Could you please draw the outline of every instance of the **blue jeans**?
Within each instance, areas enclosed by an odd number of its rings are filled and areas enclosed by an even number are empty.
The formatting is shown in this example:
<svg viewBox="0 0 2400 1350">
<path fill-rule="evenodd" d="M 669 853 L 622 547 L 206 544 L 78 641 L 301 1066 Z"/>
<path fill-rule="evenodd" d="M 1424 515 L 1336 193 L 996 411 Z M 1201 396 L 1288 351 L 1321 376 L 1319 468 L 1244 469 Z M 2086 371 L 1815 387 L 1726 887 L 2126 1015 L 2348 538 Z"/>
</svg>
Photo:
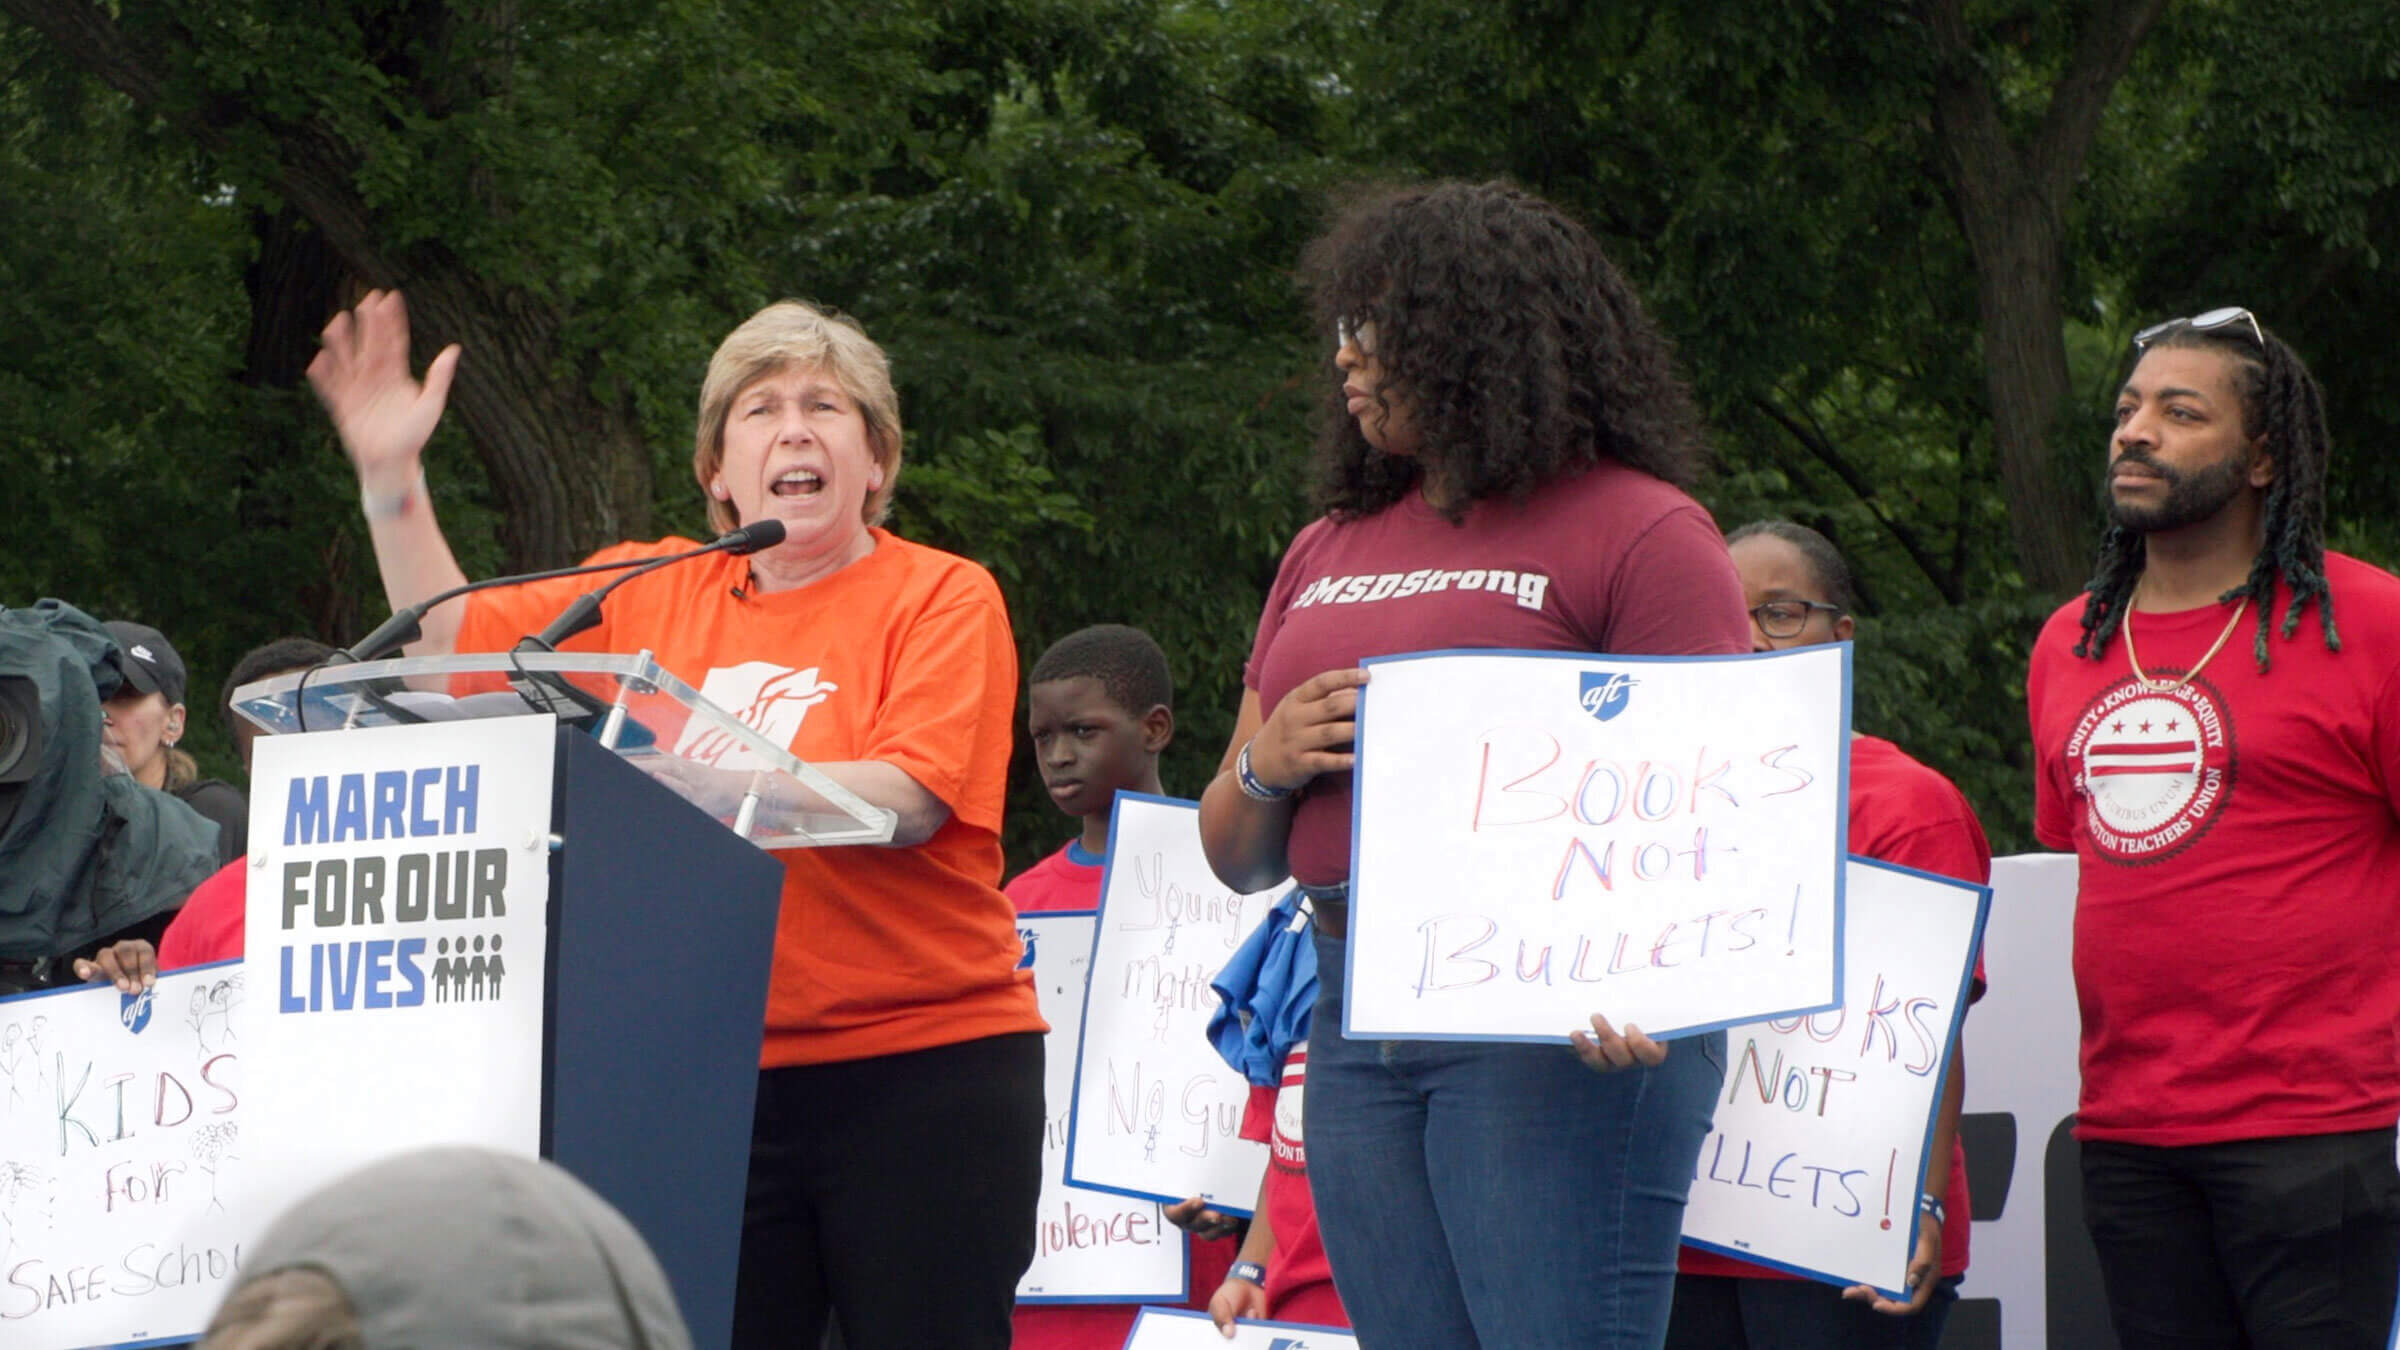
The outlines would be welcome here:
<svg viewBox="0 0 2400 1350">
<path fill-rule="evenodd" d="M 1677 1040 L 1660 1067 L 1595 1074 L 1563 1044 L 1350 1041 L 1342 1036 L 1343 942 L 1318 934 L 1320 996 L 1313 1015 L 1304 1122 L 1311 1186 L 1335 1283 L 1363 1344 L 1373 1349 L 1656 1350 L 1668 1327 L 1684 1204 L 1724 1075 L 1725 1039 L 1721 1032 Z"/>
</svg>

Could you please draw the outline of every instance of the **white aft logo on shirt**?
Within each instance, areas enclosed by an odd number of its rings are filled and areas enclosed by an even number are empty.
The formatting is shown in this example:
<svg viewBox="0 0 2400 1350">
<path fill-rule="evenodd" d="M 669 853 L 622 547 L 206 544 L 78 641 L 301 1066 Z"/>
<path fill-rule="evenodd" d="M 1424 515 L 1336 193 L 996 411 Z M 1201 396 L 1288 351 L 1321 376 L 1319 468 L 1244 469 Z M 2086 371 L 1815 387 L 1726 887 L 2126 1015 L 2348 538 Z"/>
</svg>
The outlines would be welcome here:
<svg viewBox="0 0 2400 1350">
<path fill-rule="evenodd" d="M 766 662 L 750 662 L 709 670 L 698 692 L 776 746 L 789 747 L 797 736 L 809 709 L 824 701 L 839 686 L 819 679 L 819 667 L 797 670 Z M 764 767 L 749 747 L 698 719 L 687 724 L 674 749 L 681 757 L 727 769 Z"/>
</svg>

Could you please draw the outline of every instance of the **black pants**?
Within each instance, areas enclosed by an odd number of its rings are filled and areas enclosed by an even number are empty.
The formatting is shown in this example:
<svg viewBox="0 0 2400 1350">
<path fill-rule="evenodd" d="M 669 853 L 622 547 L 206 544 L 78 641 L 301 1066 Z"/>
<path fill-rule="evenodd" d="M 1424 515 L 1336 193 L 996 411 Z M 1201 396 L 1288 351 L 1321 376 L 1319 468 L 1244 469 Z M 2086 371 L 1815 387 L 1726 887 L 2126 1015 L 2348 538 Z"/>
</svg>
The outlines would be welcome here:
<svg viewBox="0 0 2400 1350">
<path fill-rule="evenodd" d="M 1044 1119 L 1042 1035 L 1023 1033 L 859 1061 L 766 1070 L 760 1074 L 734 1321 L 735 1347 L 815 1347 L 832 1312 L 848 1350 L 1008 1347 L 1016 1283 L 1033 1257 Z"/>
<path fill-rule="evenodd" d="M 2085 1215 L 2098 1255 L 2115 1330 L 2124 1350 L 2187 1350 L 2198 1347 L 2262 1350 L 2385 1350 L 2400 1286 L 2400 1168 L 2395 1167 L 2395 1131 L 2388 1128 L 2363 1132 L 2259 1139 L 2186 1147 L 2158 1147 L 2089 1140 L 2082 1145 Z"/>
</svg>

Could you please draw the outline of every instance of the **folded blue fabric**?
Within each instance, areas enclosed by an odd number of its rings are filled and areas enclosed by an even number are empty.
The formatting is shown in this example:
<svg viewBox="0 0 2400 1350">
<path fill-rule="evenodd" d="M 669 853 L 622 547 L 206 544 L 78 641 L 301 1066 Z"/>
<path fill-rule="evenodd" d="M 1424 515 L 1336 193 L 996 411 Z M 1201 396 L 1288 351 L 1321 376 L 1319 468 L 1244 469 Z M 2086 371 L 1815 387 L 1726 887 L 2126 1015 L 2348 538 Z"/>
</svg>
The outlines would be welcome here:
<svg viewBox="0 0 2400 1350">
<path fill-rule="evenodd" d="M 1314 914 L 1301 890 L 1296 886 L 1279 899 L 1211 982 L 1221 1001 L 1206 1031 L 1222 1058 L 1255 1086 L 1278 1086 L 1283 1063 L 1291 1046 L 1306 1039 L 1318 987 L 1317 961 L 1310 931 Z"/>
</svg>

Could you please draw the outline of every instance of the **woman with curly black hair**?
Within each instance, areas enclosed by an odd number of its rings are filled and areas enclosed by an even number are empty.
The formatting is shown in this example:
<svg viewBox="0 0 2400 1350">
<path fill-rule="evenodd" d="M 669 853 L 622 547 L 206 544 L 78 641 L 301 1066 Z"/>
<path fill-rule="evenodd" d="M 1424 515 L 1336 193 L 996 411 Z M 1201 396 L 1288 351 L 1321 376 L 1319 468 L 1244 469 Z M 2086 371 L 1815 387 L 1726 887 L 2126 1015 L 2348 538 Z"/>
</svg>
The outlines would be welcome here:
<svg viewBox="0 0 2400 1350">
<path fill-rule="evenodd" d="M 1661 335 L 1591 235 L 1553 206 L 1508 186 L 1449 184 L 1385 192 L 1348 208 L 1303 259 L 1318 318 L 1335 342 L 1328 415 L 1319 446 L 1321 516 L 1292 542 L 1261 616 L 1235 736 L 1200 813 L 1210 863 L 1227 884 L 1253 891 L 1291 874 L 1314 898 L 1321 988 L 1304 1123 L 1311 1180 L 1337 1288 L 1369 1346 L 1656 1347 L 1668 1322 L 1683 1204 L 1724 1071 L 1721 1031 L 1666 1046 L 1596 1015 L 1569 1047 L 1481 1042 L 1352 1042 L 1341 1037 L 1354 722 L 1366 657 L 1456 647 L 1700 655 L 1751 650 L 1741 587 L 1713 521 L 1685 492 L 1702 457 L 1697 418 Z"/>
</svg>

